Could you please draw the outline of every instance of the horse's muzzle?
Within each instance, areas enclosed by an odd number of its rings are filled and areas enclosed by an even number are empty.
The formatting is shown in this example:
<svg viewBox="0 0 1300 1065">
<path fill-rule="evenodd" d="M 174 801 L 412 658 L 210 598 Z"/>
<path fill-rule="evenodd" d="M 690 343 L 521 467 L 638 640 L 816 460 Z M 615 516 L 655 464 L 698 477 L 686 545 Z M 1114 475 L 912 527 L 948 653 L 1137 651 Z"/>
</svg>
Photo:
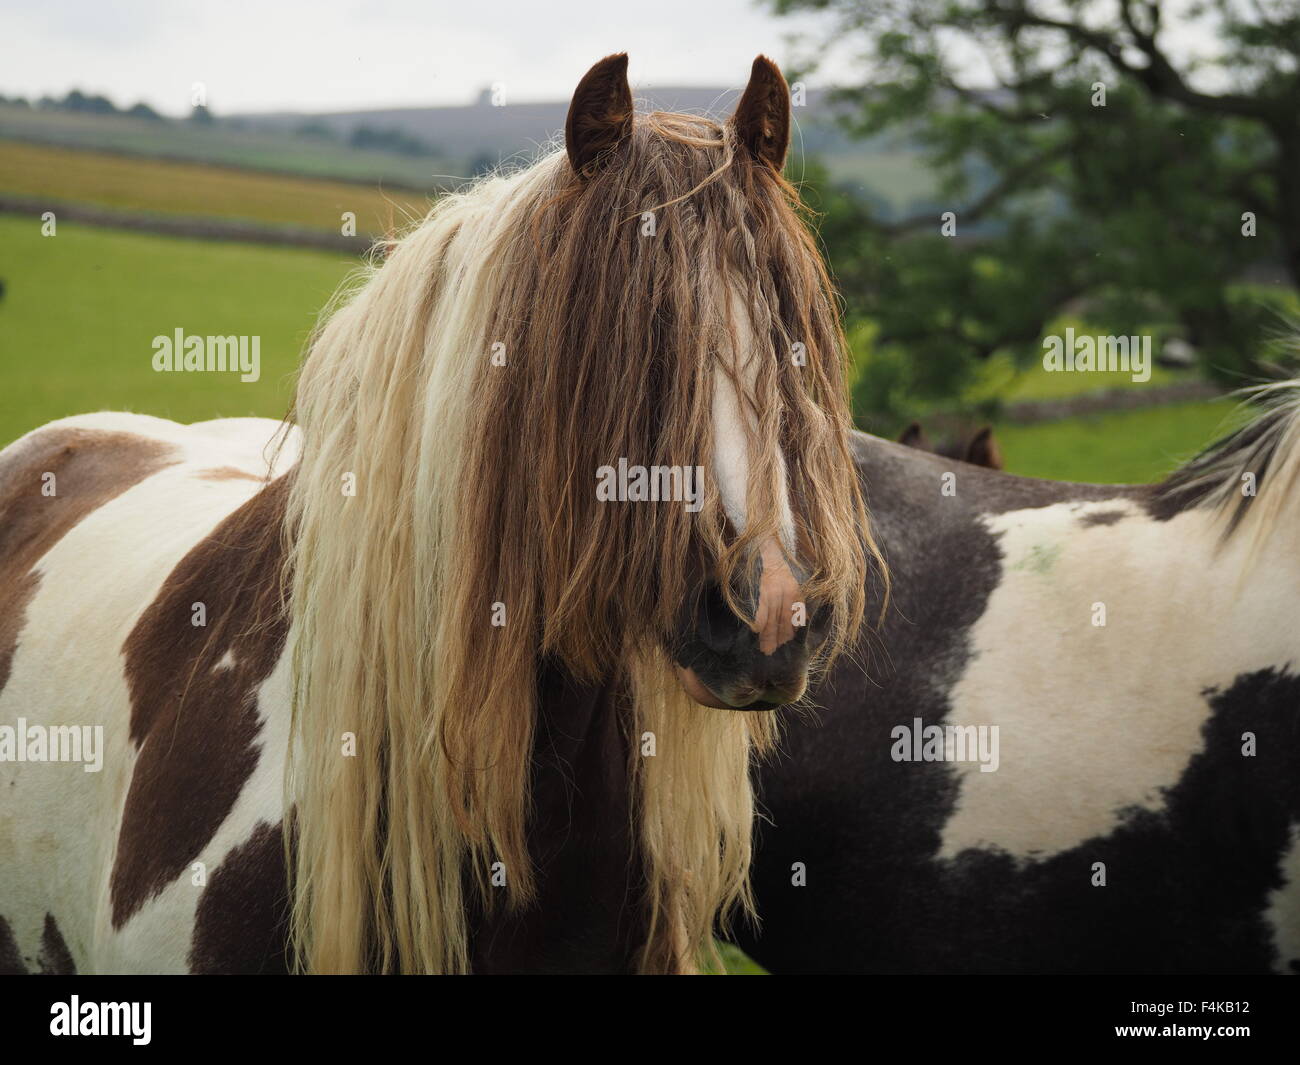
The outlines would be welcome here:
<svg viewBox="0 0 1300 1065">
<path fill-rule="evenodd" d="M 719 585 L 712 582 L 703 588 L 693 608 L 685 617 L 673 654 L 679 680 L 687 696 L 704 705 L 726 709 L 753 711 L 769 710 L 799 700 L 807 688 L 810 661 L 828 634 L 828 611 L 811 611 L 807 624 L 792 627 L 792 635 L 768 654 L 760 647 L 760 636 L 732 612 L 727 605 Z"/>
</svg>

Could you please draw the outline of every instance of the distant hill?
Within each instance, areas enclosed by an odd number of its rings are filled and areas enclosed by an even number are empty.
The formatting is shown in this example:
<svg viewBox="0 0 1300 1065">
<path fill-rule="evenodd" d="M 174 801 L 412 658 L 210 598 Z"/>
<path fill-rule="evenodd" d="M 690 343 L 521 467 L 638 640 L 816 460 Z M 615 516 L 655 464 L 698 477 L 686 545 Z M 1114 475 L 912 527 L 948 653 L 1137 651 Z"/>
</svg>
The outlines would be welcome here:
<svg viewBox="0 0 1300 1065">
<path fill-rule="evenodd" d="M 387 186 L 392 185 L 423 191 L 433 191 L 440 185 L 439 175 L 459 175 L 459 162 L 436 157 L 416 158 L 376 151 L 362 151 L 339 141 L 240 129 L 220 120 L 207 126 L 176 119 L 146 120 L 119 115 L 40 110 L 0 103 L 0 139 L 101 151 L 157 159 L 204 163 L 210 165 Z"/>
<path fill-rule="evenodd" d="M 229 123 L 249 132 L 282 137 L 306 131 L 327 135 L 344 144 L 360 130 L 389 131 L 423 142 L 436 157 L 448 161 L 448 173 L 470 176 L 515 158 L 527 159 L 541 146 L 555 141 L 562 133 L 569 101 L 493 104 L 490 89 L 484 89 L 473 103 L 460 106 L 392 108 L 318 113 L 284 112 L 233 115 Z M 793 112 L 796 124 L 792 151 L 823 161 L 834 180 L 872 198 L 885 213 L 906 213 L 929 203 L 935 186 L 913 147 L 898 138 L 858 141 L 849 139 L 835 121 L 834 107 L 827 92 L 813 89 Z M 635 92 L 638 111 L 669 110 L 726 118 L 734 110 L 740 90 L 695 86 L 643 87 Z"/>
<path fill-rule="evenodd" d="M 292 112 L 219 115 L 201 123 L 160 117 L 32 107 L 0 101 L 0 139 L 328 179 L 433 194 L 509 160 L 526 160 L 561 135 L 569 101 L 514 103 L 494 107 L 487 89 L 472 103 L 461 106 L 391 108 L 320 113 Z M 906 139 L 849 140 L 837 126 L 827 93 L 812 90 L 794 111 L 793 176 L 799 178 L 801 155 L 823 162 L 833 180 L 869 198 L 887 215 L 929 210 L 934 202 L 934 187 L 929 172 Z M 725 117 L 734 110 L 739 91 L 710 87 L 643 87 L 635 93 L 639 110 L 663 109 Z"/>
<path fill-rule="evenodd" d="M 491 90 L 485 88 L 474 103 L 460 106 L 416 107 L 321 113 L 282 112 L 232 115 L 231 120 L 250 130 L 285 133 L 319 125 L 345 141 L 360 128 L 395 130 L 424 142 L 440 157 L 472 161 L 475 170 L 536 149 L 562 133 L 569 101 L 517 103 L 493 106 Z M 670 110 L 724 117 L 733 111 L 740 91 L 717 88 L 676 86 L 644 89 L 636 94 L 638 110 Z M 794 112 L 802 130 L 805 151 L 845 151 L 853 147 L 832 124 L 825 92 L 808 92 L 805 104 Z"/>
</svg>

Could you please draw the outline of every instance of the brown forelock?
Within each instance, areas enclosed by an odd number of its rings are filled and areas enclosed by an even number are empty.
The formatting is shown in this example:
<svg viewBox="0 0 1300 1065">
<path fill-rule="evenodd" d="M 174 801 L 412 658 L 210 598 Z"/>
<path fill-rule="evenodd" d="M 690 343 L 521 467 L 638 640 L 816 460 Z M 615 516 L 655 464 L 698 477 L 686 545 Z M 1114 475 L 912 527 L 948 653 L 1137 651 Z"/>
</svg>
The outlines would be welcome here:
<svg viewBox="0 0 1300 1065">
<path fill-rule="evenodd" d="M 38 588 L 40 576 L 32 568 L 65 534 L 92 512 L 176 459 L 175 449 L 165 443 L 124 432 L 55 427 L 40 431 L 0 455 L 0 691 L 5 687 L 28 605 Z M 43 474 L 54 474 L 54 496 L 42 495 Z"/>
<path fill-rule="evenodd" d="M 544 652 L 556 654 L 581 679 L 607 675 L 631 642 L 653 642 L 669 632 L 686 592 L 688 560 L 699 549 L 730 577 L 760 540 L 776 532 L 779 511 L 766 482 L 751 499 L 750 527 L 730 544 L 711 465 L 711 378 L 717 353 L 733 350 L 742 324 L 731 315 L 727 285 L 736 285 L 753 318 L 761 359 L 754 390 L 756 467 L 771 472 L 770 440 L 779 440 L 786 455 L 803 552 L 814 574 L 805 594 L 834 601 L 840 631 L 854 631 L 863 608 L 865 516 L 848 446 L 845 349 L 830 281 L 788 183 L 736 144 L 734 131 L 705 119 L 659 112 L 639 119 L 633 132 L 590 180 L 577 179 L 533 208 L 532 254 L 512 260 L 489 341 L 505 341 L 510 371 L 485 366 L 476 379 L 464 501 L 465 528 L 475 530 L 471 571 L 493 575 L 487 582 L 462 582 L 457 616 L 485 617 L 492 601 L 536 587 L 537 600 L 523 605 Z M 695 516 L 679 504 L 599 502 L 595 471 L 622 458 L 635 465 L 703 466 L 707 505 Z M 656 212 L 656 235 L 640 235 L 644 211 Z M 796 341 L 806 346 L 807 366 L 796 366 L 791 354 Z"/>
<path fill-rule="evenodd" d="M 282 530 L 288 476 L 272 481 L 207 535 L 175 567 L 122 646 L 132 707 L 129 733 L 139 753 L 124 808 L 111 885 L 113 924 L 117 928 L 198 857 L 228 814 L 259 760 L 257 690 L 281 656 L 287 629 L 282 592 Z M 206 609 L 206 627 L 192 624 L 193 604 L 202 602 Z M 234 664 L 217 667 L 228 652 Z"/>
</svg>

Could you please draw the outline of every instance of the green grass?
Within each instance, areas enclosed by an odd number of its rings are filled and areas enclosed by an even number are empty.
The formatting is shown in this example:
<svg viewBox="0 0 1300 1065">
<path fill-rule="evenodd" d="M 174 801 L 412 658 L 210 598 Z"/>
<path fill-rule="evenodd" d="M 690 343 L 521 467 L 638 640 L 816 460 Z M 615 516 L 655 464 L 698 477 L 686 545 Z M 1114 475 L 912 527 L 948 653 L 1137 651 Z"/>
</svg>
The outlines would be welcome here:
<svg viewBox="0 0 1300 1065">
<path fill-rule="evenodd" d="M 24 107 L 0 105 L 0 137 L 87 149 L 99 149 L 154 158 L 165 157 L 370 183 L 401 184 L 418 190 L 435 186 L 437 176 L 452 172 L 452 164 L 445 159 L 430 157 L 418 158 L 354 149 L 344 144 L 289 135 L 234 129 L 224 125 L 201 126 L 181 121 L 151 121 L 119 116 L 32 110 Z"/>
<path fill-rule="evenodd" d="M 0 141 L 0 190 L 35 199 L 36 203 L 68 201 L 143 212 L 242 219 L 272 224 L 285 224 L 340 234 L 342 212 L 353 212 L 358 233 L 378 235 L 424 216 L 432 201 L 417 193 L 352 184 L 176 162 L 143 159 L 111 153 Z"/>
<path fill-rule="evenodd" d="M 0 446 L 40 424 L 66 415 L 106 409 L 131 410 L 186 422 L 222 416 L 283 416 L 291 396 L 291 375 L 321 307 L 357 262 L 340 254 L 177 239 L 61 223 L 56 237 L 41 237 L 39 220 L 0 215 L 0 275 L 6 290 L 0 305 Z M 179 326 L 188 334 L 255 335 L 261 338 L 261 380 L 242 384 L 236 375 L 201 373 L 157 373 L 151 368 L 153 336 L 170 333 Z"/>
<path fill-rule="evenodd" d="M 1223 433 L 1232 424 L 1235 403 L 1229 398 L 1072 418 L 1033 425 L 997 424 L 995 430 L 1008 472 L 1049 479 L 1104 483 L 1142 483 L 1157 480 Z"/>
<path fill-rule="evenodd" d="M 764 969 L 751 959 L 737 946 L 719 940 L 715 941 L 723 966 L 721 970 L 716 969 L 706 960 L 701 963 L 701 973 L 705 975 L 769 975 Z"/>
</svg>

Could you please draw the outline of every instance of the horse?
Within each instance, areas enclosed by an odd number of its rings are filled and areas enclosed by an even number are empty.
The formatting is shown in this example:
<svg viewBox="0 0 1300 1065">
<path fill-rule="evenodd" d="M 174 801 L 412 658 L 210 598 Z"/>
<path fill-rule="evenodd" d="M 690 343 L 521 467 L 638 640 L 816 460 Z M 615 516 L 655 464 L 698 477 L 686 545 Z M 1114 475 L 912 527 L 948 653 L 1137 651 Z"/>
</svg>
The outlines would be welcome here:
<svg viewBox="0 0 1300 1065">
<path fill-rule="evenodd" d="M 1300 642 L 1294 618 L 1300 601 L 1300 381 L 1265 388 L 1256 418 L 1155 485 L 1123 486 L 1056 483 L 966 466 L 860 433 L 853 439 L 857 469 L 868 494 L 874 534 L 892 575 L 886 621 L 811 694 L 817 709 L 787 731 L 783 754 L 760 769 L 761 821 L 753 877 L 760 923 L 737 933 L 744 950 L 773 972 L 988 973 L 1285 973 L 1300 970 Z"/>
<path fill-rule="evenodd" d="M 134 413 L 68 417 L 35 430 L 0 452 L 0 969 L 13 972 L 688 972 L 711 947 L 714 923 L 747 906 L 753 811 L 749 761 L 773 742 L 775 707 L 791 700 L 855 638 L 874 546 L 851 460 L 845 346 L 826 269 L 782 169 L 789 139 L 790 93 L 777 66 L 761 55 L 729 120 L 635 112 L 622 53 L 594 64 L 572 96 L 562 146 L 440 199 L 411 231 L 388 242 L 326 311 L 304 355 L 290 419 L 233 418 L 185 425 Z"/>
<path fill-rule="evenodd" d="M 1005 468 L 1000 448 L 995 438 L 992 426 L 984 426 L 969 436 L 958 435 L 936 444 L 932 443 L 919 421 L 912 421 L 898 436 L 898 443 L 975 465 L 999 470 Z"/>
</svg>

